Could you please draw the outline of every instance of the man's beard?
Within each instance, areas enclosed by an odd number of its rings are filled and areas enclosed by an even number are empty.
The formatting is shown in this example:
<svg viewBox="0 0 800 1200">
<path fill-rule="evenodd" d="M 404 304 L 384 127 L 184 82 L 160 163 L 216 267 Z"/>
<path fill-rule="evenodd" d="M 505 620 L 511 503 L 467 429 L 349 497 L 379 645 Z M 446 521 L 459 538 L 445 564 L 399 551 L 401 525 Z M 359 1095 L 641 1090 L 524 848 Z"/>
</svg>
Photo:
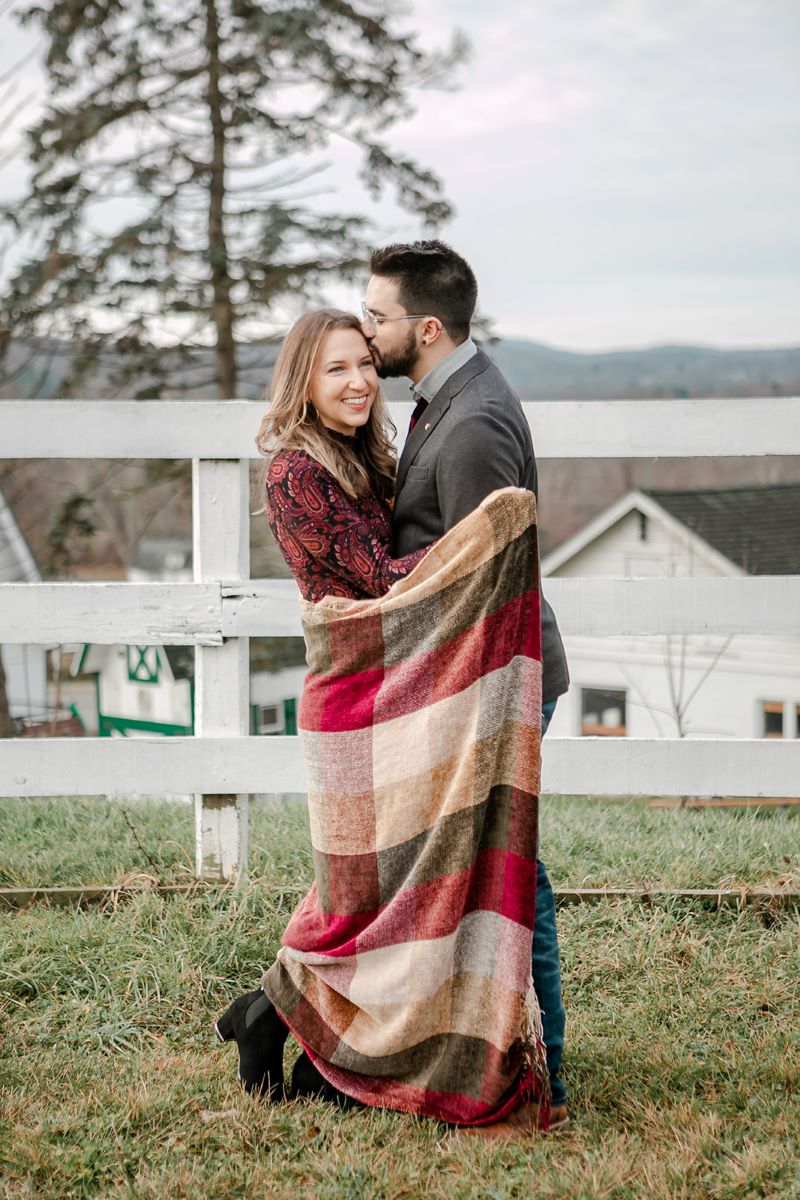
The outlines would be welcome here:
<svg viewBox="0 0 800 1200">
<path fill-rule="evenodd" d="M 416 342 L 415 329 L 408 329 L 407 338 L 401 346 L 390 350 L 384 355 L 373 346 L 373 354 L 378 375 L 382 378 L 409 376 L 416 366 L 420 356 L 420 350 Z"/>
</svg>

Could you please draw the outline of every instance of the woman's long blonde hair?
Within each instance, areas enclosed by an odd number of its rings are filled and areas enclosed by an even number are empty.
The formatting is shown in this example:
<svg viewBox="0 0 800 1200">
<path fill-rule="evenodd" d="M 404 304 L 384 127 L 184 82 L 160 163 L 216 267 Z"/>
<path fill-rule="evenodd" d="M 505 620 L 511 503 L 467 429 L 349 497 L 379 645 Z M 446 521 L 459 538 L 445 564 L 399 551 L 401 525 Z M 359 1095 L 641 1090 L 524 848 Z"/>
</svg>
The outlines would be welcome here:
<svg viewBox="0 0 800 1200">
<path fill-rule="evenodd" d="M 331 330 L 352 328 L 363 335 L 360 322 L 354 315 L 335 309 L 321 309 L 306 314 L 297 321 L 285 339 L 276 362 L 269 389 L 269 405 L 256 437 L 257 447 L 269 464 L 280 451 L 302 449 L 333 474 L 345 492 L 354 500 L 370 492 L 387 501 L 393 494 L 396 471 L 396 455 L 391 441 L 394 431 L 380 388 L 372 405 L 367 423 L 357 429 L 354 436 L 346 439 L 338 437 L 322 424 L 309 398 L 311 379 L 319 359 L 323 340 Z"/>
</svg>

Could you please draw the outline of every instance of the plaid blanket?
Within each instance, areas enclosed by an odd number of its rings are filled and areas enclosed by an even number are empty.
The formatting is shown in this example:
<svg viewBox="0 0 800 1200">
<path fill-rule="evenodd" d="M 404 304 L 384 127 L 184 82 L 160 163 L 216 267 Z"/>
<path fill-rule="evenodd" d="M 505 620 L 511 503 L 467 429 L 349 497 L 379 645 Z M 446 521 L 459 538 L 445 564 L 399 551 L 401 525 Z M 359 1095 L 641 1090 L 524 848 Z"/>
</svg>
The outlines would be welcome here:
<svg viewBox="0 0 800 1200">
<path fill-rule="evenodd" d="M 277 958 L 261 985 L 324 1077 L 362 1103 L 433 1116 L 457 1124 L 480 1124 L 499 1119 L 530 1095 L 537 1096 L 546 1077 L 538 1006 L 531 983 L 541 725 L 541 658 L 535 499 L 530 492 L 510 488 L 497 492 L 435 544 L 414 571 L 379 599 L 329 598 L 302 606 L 309 667 L 299 715 L 307 769 L 315 883 L 290 920 Z"/>
</svg>

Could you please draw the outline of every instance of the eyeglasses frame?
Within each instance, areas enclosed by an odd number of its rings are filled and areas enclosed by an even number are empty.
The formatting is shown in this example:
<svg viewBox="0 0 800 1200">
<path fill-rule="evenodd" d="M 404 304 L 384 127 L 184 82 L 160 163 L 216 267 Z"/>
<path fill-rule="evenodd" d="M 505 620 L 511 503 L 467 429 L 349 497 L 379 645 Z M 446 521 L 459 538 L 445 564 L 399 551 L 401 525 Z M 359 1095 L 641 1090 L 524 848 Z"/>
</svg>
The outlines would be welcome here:
<svg viewBox="0 0 800 1200">
<path fill-rule="evenodd" d="M 416 320 L 427 319 L 428 314 L 405 314 L 401 316 L 389 317 L 376 314 L 367 308 L 365 302 L 361 300 L 362 321 L 367 322 L 377 329 L 384 323 L 408 320 Z"/>
</svg>

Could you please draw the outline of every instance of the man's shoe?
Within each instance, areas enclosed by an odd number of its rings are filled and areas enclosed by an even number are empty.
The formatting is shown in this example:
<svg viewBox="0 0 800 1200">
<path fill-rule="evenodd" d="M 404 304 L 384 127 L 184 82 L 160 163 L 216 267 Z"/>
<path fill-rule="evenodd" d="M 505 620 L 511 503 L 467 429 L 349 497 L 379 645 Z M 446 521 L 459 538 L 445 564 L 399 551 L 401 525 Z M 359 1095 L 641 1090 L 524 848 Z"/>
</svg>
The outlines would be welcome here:
<svg viewBox="0 0 800 1200">
<path fill-rule="evenodd" d="M 551 1106 L 547 1128 L 539 1131 L 547 1134 L 560 1133 L 567 1133 L 571 1128 L 571 1122 L 567 1103 Z"/>
<path fill-rule="evenodd" d="M 539 1104 L 531 1102 L 521 1106 L 502 1120 L 489 1125 L 459 1127 L 456 1133 L 480 1137 L 486 1141 L 525 1140 L 535 1136 L 567 1132 L 571 1126 L 567 1105 L 563 1104 L 551 1108 L 546 1126 Z"/>
<path fill-rule="evenodd" d="M 515 1110 L 502 1120 L 486 1125 L 468 1125 L 457 1127 L 456 1134 L 480 1138 L 487 1141 L 525 1140 L 541 1132 L 539 1125 L 539 1104 L 531 1102 L 523 1105 Z"/>
<path fill-rule="evenodd" d="M 272 1004 L 262 990 L 258 989 L 237 998 L 214 1025 L 218 1039 L 223 1043 L 235 1039 L 239 1053 L 238 1076 L 246 1091 L 262 1096 L 271 1102 L 284 1097 L 283 1062 L 283 1048 L 289 1031 Z"/>
</svg>

